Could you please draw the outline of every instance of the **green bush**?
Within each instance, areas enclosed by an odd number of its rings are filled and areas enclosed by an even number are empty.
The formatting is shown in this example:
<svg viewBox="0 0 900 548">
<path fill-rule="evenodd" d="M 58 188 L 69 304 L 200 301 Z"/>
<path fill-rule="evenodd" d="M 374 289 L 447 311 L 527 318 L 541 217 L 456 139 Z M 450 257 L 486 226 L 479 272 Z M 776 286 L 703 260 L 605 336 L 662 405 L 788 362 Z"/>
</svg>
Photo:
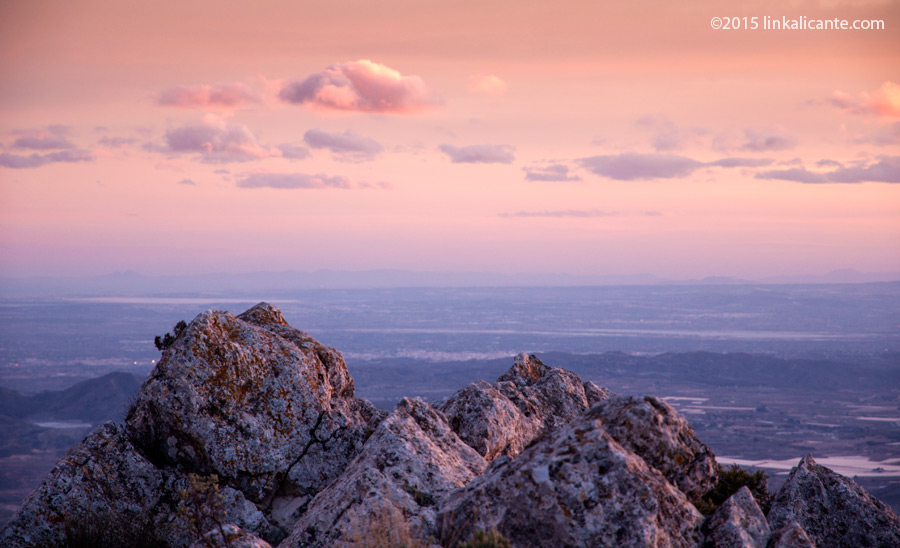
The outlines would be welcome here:
<svg viewBox="0 0 900 548">
<path fill-rule="evenodd" d="M 743 486 L 748 488 L 763 512 L 767 514 L 770 507 L 772 497 L 768 490 L 768 476 L 762 469 L 752 473 L 734 464 L 727 471 L 719 464 L 718 475 L 718 480 L 715 486 L 702 497 L 695 505 L 704 515 L 710 514 Z"/>
<path fill-rule="evenodd" d="M 162 351 L 169 348 L 187 327 L 186 321 L 181 320 L 173 327 L 174 335 L 168 332 L 161 336 L 156 336 L 154 342 L 156 349 Z"/>
</svg>

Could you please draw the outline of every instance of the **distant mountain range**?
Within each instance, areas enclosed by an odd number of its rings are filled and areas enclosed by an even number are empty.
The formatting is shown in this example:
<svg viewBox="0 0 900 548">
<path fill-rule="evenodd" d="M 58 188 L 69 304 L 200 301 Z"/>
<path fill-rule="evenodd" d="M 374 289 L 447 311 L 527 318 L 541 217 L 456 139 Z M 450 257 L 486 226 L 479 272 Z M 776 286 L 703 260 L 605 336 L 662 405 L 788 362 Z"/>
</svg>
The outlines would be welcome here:
<svg viewBox="0 0 900 548">
<path fill-rule="evenodd" d="M 822 275 L 803 276 L 799 275 L 770 277 L 754 280 L 723 276 L 714 276 L 698 279 L 671 279 L 644 273 L 629 275 L 588 275 L 527 273 L 504 274 L 484 272 L 432 272 L 389 269 L 358 271 L 325 270 L 307 271 L 266 271 L 235 274 L 223 273 L 176 276 L 148 276 L 129 271 L 97 276 L 73 277 L 0 277 L 0 297 L 12 298 L 57 296 L 114 295 L 170 295 L 186 293 L 197 295 L 228 295 L 234 297 L 246 297 L 248 293 L 269 295 L 281 292 L 311 289 L 323 289 L 421 287 L 613 286 L 632 285 L 698 285 L 753 284 L 842 283 L 864 283 L 900 281 L 899 272 L 863 273 L 852 270 L 840 270 Z"/>
<path fill-rule="evenodd" d="M 107 420 L 123 421 L 128 403 L 137 393 L 143 379 L 129 373 L 114 372 L 101 377 L 80 382 L 64 390 L 43 392 L 33 395 L 23 395 L 13 390 L 0 387 L 0 456 L 15 454 L 27 454 L 34 450 L 50 450 L 66 448 L 79 440 L 95 426 Z"/>
</svg>

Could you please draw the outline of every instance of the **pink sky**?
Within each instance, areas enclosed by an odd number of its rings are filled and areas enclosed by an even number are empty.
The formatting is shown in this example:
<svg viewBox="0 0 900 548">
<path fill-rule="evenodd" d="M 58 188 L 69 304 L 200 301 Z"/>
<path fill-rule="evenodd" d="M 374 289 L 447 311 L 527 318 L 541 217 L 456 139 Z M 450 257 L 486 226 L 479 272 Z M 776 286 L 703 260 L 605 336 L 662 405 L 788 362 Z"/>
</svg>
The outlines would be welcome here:
<svg viewBox="0 0 900 548">
<path fill-rule="evenodd" d="M 759 1 L 732 8 L 721 2 L 608 2 L 362 1 L 225 3 L 220 1 L 134 2 L 94 1 L 63 3 L 12 1 L 0 6 L 0 276 L 98 274 L 129 269 L 151 275 L 320 269 L 521 272 L 615 275 L 647 273 L 670 278 L 819 274 L 847 267 L 865 272 L 900 271 L 900 2 L 883 0 Z M 882 19 L 885 30 L 712 30 L 713 17 Z"/>
</svg>

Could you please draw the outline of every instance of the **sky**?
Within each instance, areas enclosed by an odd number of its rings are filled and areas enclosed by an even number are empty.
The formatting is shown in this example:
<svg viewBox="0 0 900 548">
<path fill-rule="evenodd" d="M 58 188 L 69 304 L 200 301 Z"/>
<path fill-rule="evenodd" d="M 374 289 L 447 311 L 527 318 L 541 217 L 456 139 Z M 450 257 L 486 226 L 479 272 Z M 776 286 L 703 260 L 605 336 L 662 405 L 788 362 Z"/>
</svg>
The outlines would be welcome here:
<svg viewBox="0 0 900 548">
<path fill-rule="evenodd" d="M 5 0 L 0 12 L 0 277 L 79 276 L 129 271 L 155 276 L 225 272 L 400 269 L 413 271 L 566 274 L 584 276 L 624 276 L 646 273 L 673 279 L 818 275 L 843 268 L 866 272 L 900 272 L 900 1 L 883 0 L 705 1 L 506 1 L 466 0 L 190 1 Z M 763 28 L 774 23 L 814 26 L 835 18 L 885 28 L 861 30 Z"/>
</svg>

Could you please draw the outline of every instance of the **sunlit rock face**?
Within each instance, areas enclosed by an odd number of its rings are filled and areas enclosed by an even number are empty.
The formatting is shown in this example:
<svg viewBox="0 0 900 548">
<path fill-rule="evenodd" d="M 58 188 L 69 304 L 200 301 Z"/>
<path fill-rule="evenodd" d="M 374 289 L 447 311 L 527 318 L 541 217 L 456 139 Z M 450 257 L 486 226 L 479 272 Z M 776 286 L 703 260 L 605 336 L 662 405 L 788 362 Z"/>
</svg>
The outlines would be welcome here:
<svg viewBox="0 0 900 548">
<path fill-rule="evenodd" d="M 197 316 L 167 351 L 140 391 L 127 423 L 132 439 L 156 463 L 203 474 L 217 474 L 222 482 L 243 492 L 250 500 L 266 508 L 277 508 L 286 520 L 297 514 L 313 495 L 337 477 L 356 454 L 383 415 L 366 401 L 355 398 L 353 383 L 340 353 L 319 343 L 307 334 L 288 325 L 277 308 L 263 302 L 238 316 L 219 311 L 208 311 Z"/>
<path fill-rule="evenodd" d="M 699 545 L 702 517 L 685 496 L 639 457 L 621 446 L 605 431 L 595 407 L 583 416 L 541 438 L 515 458 L 501 457 L 494 460 L 486 471 L 467 486 L 452 493 L 442 502 L 438 529 L 446 535 L 443 539 L 445 547 L 456 540 L 469 538 L 473 530 L 496 528 L 517 547 L 584 546 L 644 547 L 648 546 L 695 547 Z"/>
<path fill-rule="evenodd" d="M 570 371 L 545 365 L 535 356 L 522 353 L 516 356 L 513 366 L 494 383 L 476 382 L 451 396 L 440 408 L 459 437 L 489 461 L 501 456 L 516 456 L 534 439 L 543 433 L 562 426 L 583 413 L 594 403 L 608 397 L 610 392 L 589 382 L 583 382 L 578 375 Z"/>
<path fill-rule="evenodd" d="M 872 496 L 851 479 L 840 475 L 816 463 L 812 456 L 806 456 L 791 472 L 787 480 L 776 496 L 767 517 L 772 530 L 779 530 L 795 522 L 805 531 L 811 541 L 819 548 L 858 546 L 887 548 L 900 546 L 900 518 L 891 508 Z"/>
<path fill-rule="evenodd" d="M 594 410 L 609 434 L 624 447 L 640 456 L 649 465 L 655 468 L 692 500 L 696 501 L 716 484 L 718 468 L 713 454 L 708 447 L 697 439 L 689 422 L 663 400 L 650 396 L 639 398 L 617 396 L 601 401 Z"/>
<path fill-rule="evenodd" d="M 702 548 L 765 548 L 770 535 L 770 529 L 765 516 L 747 487 L 741 487 L 738 491 L 726 500 L 703 524 L 702 528 L 705 538 Z"/>
<path fill-rule="evenodd" d="M 486 463 L 476 451 L 461 441 L 449 427 L 444 417 L 427 403 L 417 398 L 404 398 L 379 426 L 356 458 L 337 481 L 319 493 L 296 524 L 290 537 L 282 543 L 281 547 L 379 546 L 401 546 L 406 541 L 414 541 L 418 546 L 434 535 L 437 504 L 448 491 L 465 485 L 484 470 Z"/>
</svg>

